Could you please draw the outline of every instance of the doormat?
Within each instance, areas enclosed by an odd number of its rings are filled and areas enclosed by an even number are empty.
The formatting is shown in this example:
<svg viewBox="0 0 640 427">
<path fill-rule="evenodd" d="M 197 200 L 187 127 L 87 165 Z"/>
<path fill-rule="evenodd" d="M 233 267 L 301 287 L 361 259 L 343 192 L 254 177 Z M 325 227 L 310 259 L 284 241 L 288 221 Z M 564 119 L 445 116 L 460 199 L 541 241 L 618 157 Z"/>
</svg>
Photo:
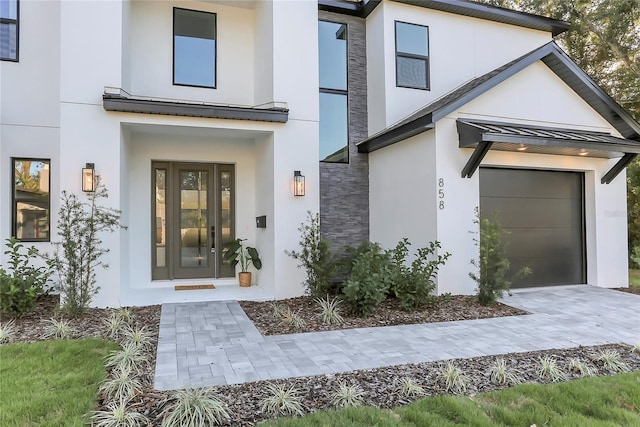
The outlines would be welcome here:
<svg viewBox="0 0 640 427">
<path fill-rule="evenodd" d="M 212 284 L 201 284 L 197 285 L 178 285 L 174 286 L 175 291 L 194 290 L 216 289 L 214 288 L 216 287 Z"/>
</svg>

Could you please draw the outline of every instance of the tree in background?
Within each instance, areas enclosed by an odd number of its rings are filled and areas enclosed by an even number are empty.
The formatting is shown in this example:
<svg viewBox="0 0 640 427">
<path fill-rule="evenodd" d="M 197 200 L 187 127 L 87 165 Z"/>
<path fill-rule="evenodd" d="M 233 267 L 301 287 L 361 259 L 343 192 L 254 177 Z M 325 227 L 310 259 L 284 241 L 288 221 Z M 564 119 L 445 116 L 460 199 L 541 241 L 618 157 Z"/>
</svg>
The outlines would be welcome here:
<svg viewBox="0 0 640 427">
<path fill-rule="evenodd" d="M 577 64 L 636 119 L 640 122 L 640 0 L 478 0 L 492 5 L 567 21 L 571 24 L 571 29 L 554 39 Z M 627 192 L 630 258 L 633 267 L 640 268 L 640 160 L 638 158 L 627 167 Z"/>
</svg>

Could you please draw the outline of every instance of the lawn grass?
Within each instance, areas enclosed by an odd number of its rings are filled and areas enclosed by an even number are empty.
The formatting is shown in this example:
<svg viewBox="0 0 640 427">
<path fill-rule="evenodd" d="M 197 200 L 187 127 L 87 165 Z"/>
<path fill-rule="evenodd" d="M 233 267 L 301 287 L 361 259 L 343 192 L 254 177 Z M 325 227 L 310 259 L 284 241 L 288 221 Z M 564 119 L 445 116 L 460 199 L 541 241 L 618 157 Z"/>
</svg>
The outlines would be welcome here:
<svg viewBox="0 0 640 427">
<path fill-rule="evenodd" d="M 446 426 L 474 426 L 478 427 L 501 426 L 594 426 L 640 426 L 640 372 L 607 377 L 591 378 L 551 384 L 525 384 L 499 391 L 479 394 L 473 397 L 457 396 L 446 396 L 428 397 L 394 410 L 383 410 L 370 407 L 352 408 L 336 411 L 325 411 L 312 414 L 302 418 L 273 420 L 263 425 L 272 427 L 293 426 L 297 427 L 316 426 L 366 427 L 371 426 L 385 427 Z"/>
<path fill-rule="evenodd" d="M 98 339 L 63 341 L 58 340 L 33 343 L 22 343 L 0 346 L 0 423 L 3 427 L 18 426 L 82 426 L 86 420 L 82 416 L 95 408 L 99 383 L 105 378 L 104 357 L 112 350 L 117 349 L 117 344 Z"/>
<path fill-rule="evenodd" d="M 640 287 L 640 269 L 629 269 L 629 286 L 632 287 Z"/>
</svg>

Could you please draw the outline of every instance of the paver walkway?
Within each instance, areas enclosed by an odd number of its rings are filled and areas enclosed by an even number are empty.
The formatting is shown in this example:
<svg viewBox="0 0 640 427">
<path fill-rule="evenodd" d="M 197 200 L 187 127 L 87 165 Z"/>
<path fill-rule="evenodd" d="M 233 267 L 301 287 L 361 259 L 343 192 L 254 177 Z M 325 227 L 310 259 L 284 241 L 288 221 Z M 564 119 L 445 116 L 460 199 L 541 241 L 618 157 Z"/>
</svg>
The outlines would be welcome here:
<svg viewBox="0 0 640 427">
<path fill-rule="evenodd" d="M 394 326 L 262 337 L 236 301 L 174 304 L 164 304 L 162 308 L 155 379 L 155 387 L 160 390 L 241 383 L 259 380 L 325 374 L 411 363 L 548 349 L 621 342 L 632 344 L 640 343 L 640 296 L 588 286 L 569 286 L 518 291 L 503 301 L 507 304 L 529 311 L 530 315 L 414 325 Z"/>
</svg>

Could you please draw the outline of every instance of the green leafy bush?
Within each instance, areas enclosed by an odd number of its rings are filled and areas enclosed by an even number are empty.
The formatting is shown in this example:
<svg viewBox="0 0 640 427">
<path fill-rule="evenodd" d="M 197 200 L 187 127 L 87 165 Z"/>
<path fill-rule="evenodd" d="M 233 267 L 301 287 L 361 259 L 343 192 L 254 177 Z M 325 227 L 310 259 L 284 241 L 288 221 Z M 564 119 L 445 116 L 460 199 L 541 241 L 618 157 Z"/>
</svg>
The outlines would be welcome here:
<svg viewBox="0 0 640 427">
<path fill-rule="evenodd" d="M 46 284 L 52 272 L 49 265 L 37 267 L 33 267 L 33 260 L 38 257 L 38 250 L 34 247 L 30 247 L 25 254 L 22 250 L 24 246 L 19 240 L 13 238 L 7 239 L 6 245 L 8 249 L 4 253 L 9 255 L 9 272 L 0 267 L 0 308 L 3 313 L 12 316 L 21 316 L 33 309 L 36 299 L 47 292 Z"/>
<path fill-rule="evenodd" d="M 496 218 L 492 221 L 487 218 L 479 219 L 477 207 L 475 224 L 479 224 L 480 232 L 480 239 L 475 239 L 476 243 L 479 248 L 479 258 L 471 260 L 472 265 L 476 267 L 477 271 L 468 274 L 478 284 L 477 291 L 478 301 L 483 305 L 489 305 L 494 303 L 502 296 L 504 291 L 508 291 L 513 281 L 532 273 L 528 267 L 524 267 L 513 275 L 510 274 L 510 263 L 507 256 L 503 236 L 507 233 Z"/>
<path fill-rule="evenodd" d="M 354 261 L 350 278 L 346 282 L 342 290 L 344 296 L 343 300 L 351 312 L 359 316 L 368 316 L 374 308 L 380 305 L 385 299 L 392 283 L 393 279 L 393 273 L 390 259 L 388 253 L 382 251 L 378 244 L 371 244 L 368 250 L 360 255 Z"/>
<path fill-rule="evenodd" d="M 337 270 L 336 258 L 330 248 L 330 242 L 322 237 L 320 231 L 320 223 L 319 214 L 308 213 L 307 223 L 302 223 L 299 229 L 301 235 L 299 243 L 301 251 L 286 251 L 287 255 L 295 259 L 299 264 L 299 268 L 303 268 L 306 272 L 307 278 L 304 284 L 308 294 L 315 298 L 336 293 L 336 288 L 332 280 Z"/>
<path fill-rule="evenodd" d="M 410 244 L 407 238 L 403 238 L 392 250 L 388 251 L 392 266 L 393 292 L 398 299 L 401 307 L 406 310 L 415 310 L 428 301 L 436 286 L 435 278 L 439 269 L 451 255 L 448 251 L 440 256 L 435 253 L 442 247 L 438 241 L 430 242 L 428 246 L 418 249 L 415 258 L 409 268 L 406 264 Z"/>
<path fill-rule="evenodd" d="M 630 252 L 629 257 L 629 263 L 631 268 L 636 268 L 636 269 L 640 268 L 640 246 L 634 246 Z"/>
</svg>

